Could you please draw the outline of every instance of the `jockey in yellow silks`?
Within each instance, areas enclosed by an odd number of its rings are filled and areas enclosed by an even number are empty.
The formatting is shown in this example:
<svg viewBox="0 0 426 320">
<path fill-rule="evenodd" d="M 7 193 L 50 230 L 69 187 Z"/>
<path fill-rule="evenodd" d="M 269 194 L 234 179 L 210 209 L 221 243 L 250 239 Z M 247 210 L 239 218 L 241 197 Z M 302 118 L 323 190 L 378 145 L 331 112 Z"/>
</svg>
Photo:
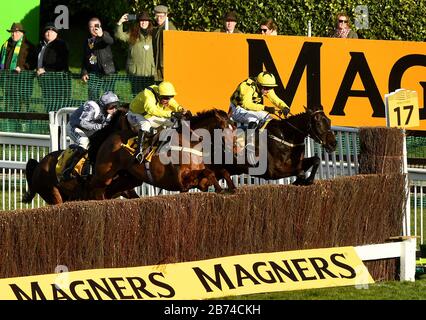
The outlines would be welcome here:
<svg viewBox="0 0 426 320">
<path fill-rule="evenodd" d="M 277 86 L 274 75 L 270 72 L 264 71 L 259 74 L 256 78 L 249 78 L 240 83 L 230 98 L 230 114 L 233 120 L 244 124 L 248 124 L 248 129 L 255 128 L 261 120 L 265 120 L 270 117 L 269 113 L 275 113 L 275 107 L 281 110 L 286 117 L 290 110 L 288 105 L 276 95 L 273 88 Z M 274 107 L 265 106 L 262 102 L 265 95 L 274 106 Z"/>
<path fill-rule="evenodd" d="M 127 115 L 127 119 L 134 130 L 138 132 L 138 144 L 139 142 L 137 158 L 142 155 L 143 149 L 143 143 L 147 136 L 152 136 L 152 128 L 157 128 L 161 126 L 169 126 L 173 125 L 171 118 L 181 119 L 185 110 L 174 98 L 176 92 L 172 83 L 164 81 L 157 85 L 152 85 L 146 88 L 137 95 L 130 104 L 130 110 Z"/>
</svg>

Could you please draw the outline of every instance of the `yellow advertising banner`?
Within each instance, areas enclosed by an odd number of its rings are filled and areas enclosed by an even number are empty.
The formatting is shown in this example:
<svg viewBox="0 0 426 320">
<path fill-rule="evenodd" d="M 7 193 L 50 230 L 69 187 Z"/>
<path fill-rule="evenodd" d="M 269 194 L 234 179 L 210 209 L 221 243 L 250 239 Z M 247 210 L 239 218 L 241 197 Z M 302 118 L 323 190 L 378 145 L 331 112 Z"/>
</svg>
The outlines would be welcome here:
<svg viewBox="0 0 426 320">
<path fill-rule="evenodd" d="M 389 122 L 386 124 L 390 127 L 406 128 L 419 126 L 419 115 L 418 96 L 416 91 L 412 91 L 404 89 L 399 89 L 394 92 L 385 95 L 385 101 L 387 120 Z"/>
<path fill-rule="evenodd" d="M 363 285 L 374 282 L 368 271 L 352 247 L 331 248 L 241 255 L 206 260 L 160 265 L 127 268 L 86 270 L 16 278 L 0 279 L 0 300 L 47 300 L 70 299 L 101 300 L 122 299 L 165 300 L 169 299 L 188 300 L 217 298 L 236 295 L 340 286 Z"/>
<path fill-rule="evenodd" d="M 213 32 L 166 31 L 164 35 L 164 67 L 165 79 L 174 83 L 177 91 L 177 101 L 194 112 L 214 108 L 228 110 L 230 97 L 238 84 L 250 76 L 255 76 L 265 69 L 275 74 L 279 86 L 274 90 L 290 106 L 293 114 L 303 112 L 303 107 L 321 103 L 330 117 L 334 126 L 386 126 L 384 95 L 402 88 L 419 92 L 420 123 L 414 130 L 426 130 L 426 110 L 424 106 L 426 83 L 426 42 L 397 41 L 289 36 L 269 36 L 250 34 L 228 34 Z"/>
</svg>

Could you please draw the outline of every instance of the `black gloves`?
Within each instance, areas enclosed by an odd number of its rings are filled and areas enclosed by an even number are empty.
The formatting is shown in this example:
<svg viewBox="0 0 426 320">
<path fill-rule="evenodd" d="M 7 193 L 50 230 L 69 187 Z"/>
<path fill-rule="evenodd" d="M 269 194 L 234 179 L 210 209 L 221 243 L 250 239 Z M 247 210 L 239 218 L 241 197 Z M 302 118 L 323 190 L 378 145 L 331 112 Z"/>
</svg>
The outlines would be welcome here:
<svg viewBox="0 0 426 320">
<path fill-rule="evenodd" d="M 274 114 L 275 112 L 275 108 L 273 107 L 266 106 L 264 107 L 264 111 L 265 111 L 269 113 Z"/>
<path fill-rule="evenodd" d="M 288 114 L 289 114 L 290 110 L 288 107 L 284 107 L 282 110 L 282 113 L 286 118 Z"/>
<path fill-rule="evenodd" d="M 183 117 L 183 112 L 181 112 L 173 111 L 171 114 L 172 117 L 178 120 L 181 120 Z"/>
</svg>

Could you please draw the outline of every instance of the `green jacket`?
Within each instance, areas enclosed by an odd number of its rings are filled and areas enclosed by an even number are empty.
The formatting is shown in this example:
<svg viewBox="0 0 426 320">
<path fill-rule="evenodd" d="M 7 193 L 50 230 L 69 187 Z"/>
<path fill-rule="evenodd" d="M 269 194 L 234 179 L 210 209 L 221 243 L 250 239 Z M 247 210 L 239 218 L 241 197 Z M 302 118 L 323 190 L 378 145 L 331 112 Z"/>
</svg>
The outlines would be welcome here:
<svg viewBox="0 0 426 320">
<path fill-rule="evenodd" d="M 141 34 L 135 44 L 130 44 L 129 41 L 129 33 L 123 31 L 123 24 L 117 25 L 115 33 L 116 38 L 129 44 L 128 53 L 126 67 L 128 74 L 138 76 L 142 76 L 151 77 L 155 76 L 156 72 L 153 50 L 152 36 L 150 35 L 145 36 Z"/>
</svg>

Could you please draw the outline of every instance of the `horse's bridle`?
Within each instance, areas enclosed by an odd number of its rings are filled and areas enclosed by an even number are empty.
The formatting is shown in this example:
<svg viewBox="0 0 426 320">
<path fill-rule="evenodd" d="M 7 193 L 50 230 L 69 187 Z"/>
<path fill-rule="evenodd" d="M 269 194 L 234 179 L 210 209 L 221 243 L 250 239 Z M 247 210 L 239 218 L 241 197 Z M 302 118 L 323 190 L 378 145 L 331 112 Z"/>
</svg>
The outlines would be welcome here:
<svg viewBox="0 0 426 320">
<path fill-rule="evenodd" d="M 315 110 L 311 115 L 311 116 L 308 127 L 308 135 L 315 140 L 315 138 L 316 138 L 318 142 L 322 145 L 324 144 L 324 142 L 322 138 L 315 132 L 312 129 L 312 119 L 315 114 L 320 114 L 320 113 L 324 114 L 324 111 L 322 110 Z"/>
<path fill-rule="evenodd" d="M 292 124 L 288 122 L 286 124 L 290 126 L 297 131 L 302 134 L 306 134 L 315 140 L 315 137 L 319 142 L 320 144 L 324 144 L 323 139 L 316 134 L 316 133 L 312 131 L 312 117 L 316 114 L 321 113 L 325 114 L 323 110 L 316 110 L 310 114 L 309 124 L 308 125 L 307 132 L 305 132 L 301 130 Z M 278 142 L 287 146 L 292 147 L 303 146 L 304 144 L 305 143 L 296 144 L 290 143 L 271 134 L 268 134 L 268 137 Z"/>
</svg>

